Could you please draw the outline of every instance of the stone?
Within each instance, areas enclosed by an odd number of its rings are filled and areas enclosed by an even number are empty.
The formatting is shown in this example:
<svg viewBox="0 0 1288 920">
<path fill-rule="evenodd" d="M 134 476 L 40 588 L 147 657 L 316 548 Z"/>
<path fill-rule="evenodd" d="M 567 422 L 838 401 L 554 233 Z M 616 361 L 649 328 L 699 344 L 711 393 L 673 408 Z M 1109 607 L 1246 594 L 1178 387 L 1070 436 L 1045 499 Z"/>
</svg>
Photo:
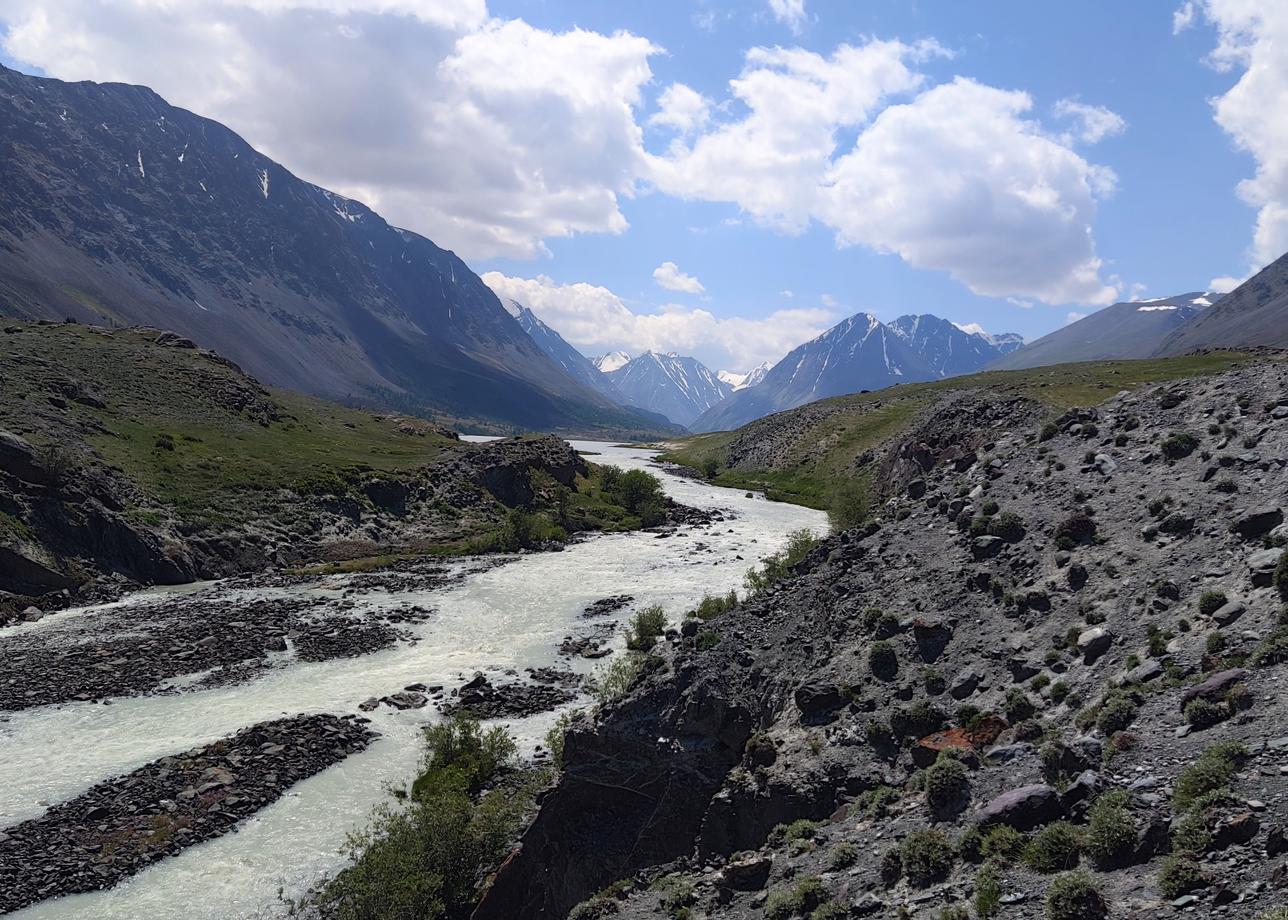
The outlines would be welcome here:
<svg viewBox="0 0 1288 920">
<path fill-rule="evenodd" d="M 846 701 L 839 688 L 834 684 L 822 682 L 811 682 L 798 687 L 794 694 L 794 699 L 798 708 L 805 716 L 818 716 L 838 708 Z"/>
<path fill-rule="evenodd" d="M 1000 552 L 1004 545 L 1004 541 L 1000 538 L 995 536 L 981 536 L 973 539 L 971 543 L 971 550 L 973 557 L 977 560 L 982 560 L 994 557 Z"/>
<path fill-rule="evenodd" d="M 730 861 L 718 874 L 716 880 L 718 885 L 741 891 L 754 891 L 762 889 L 767 882 L 772 865 L 772 859 L 762 856 L 752 855 Z"/>
<path fill-rule="evenodd" d="M 1254 838 L 1260 829 L 1260 821 L 1252 811 L 1245 811 L 1226 818 L 1218 824 L 1213 834 L 1213 845 L 1215 849 L 1224 849 L 1230 846 L 1246 844 Z"/>
<path fill-rule="evenodd" d="M 1104 785 L 1099 774 L 1093 770 L 1085 770 L 1076 777 L 1065 789 L 1060 795 L 1060 804 L 1067 812 L 1079 803 L 1092 801 L 1103 789 Z"/>
<path fill-rule="evenodd" d="M 1216 673 L 1201 683 L 1187 689 L 1181 696 L 1180 707 L 1183 712 L 1188 704 L 1196 699 L 1217 700 L 1224 696 L 1225 692 L 1236 684 L 1246 680 L 1249 676 L 1249 672 L 1241 668 L 1234 668 Z"/>
<path fill-rule="evenodd" d="M 1112 646 L 1114 639 L 1113 634 L 1103 627 L 1095 626 L 1083 631 L 1078 637 L 1077 646 L 1084 658 L 1084 663 L 1091 664 L 1105 653 Z"/>
<path fill-rule="evenodd" d="M 20 617 L 23 622 L 36 622 L 43 618 L 46 614 L 39 608 L 33 605 L 25 608 L 21 613 Z"/>
<path fill-rule="evenodd" d="M 1123 681 L 1128 684 L 1143 684 L 1163 676 L 1164 670 L 1160 662 L 1154 659 L 1149 659 L 1127 672 Z"/>
<path fill-rule="evenodd" d="M 358 708 L 364 712 L 369 712 L 375 710 L 379 704 L 379 700 L 374 697 L 369 697 L 359 704 Z"/>
<path fill-rule="evenodd" d="M 402 710 L 417 708 L 423 708 L 428 702 L 428 697 L 423 693 L 412 691 L 401 691 L 384 697 L 382 701 L 395 709 Z"/>
<path fill-rule="evenodd" d="M 1273 506 L 1263 506 L 1245 512 L 1238 517 L 1231 526 L 1231 530 L 1247 541 L 1257 539 L 1267 534 L 1285 520 L 1282 510 Z"/>
<path fill-rule="evenodd" d="M 964 670 L 957 675 L 949 685 L 949 693 L 954 699 L 963 700 L 972 695 L 976 690 L 983 678 L 979 673 L 973 670 Z"/>
<path fill-rule="evenodd" d="M 1004 824 L 1022 831 L 1027 831 L 1059 819 L 1065 813 L 1058 792 L 1046 784 L 1032 784 L 1007 791 L 990 800 L 977 814 L 977 822 L 982 826 Z"/>
<path fill-rule="evenodd" d="M 1234 622 L 1241 617 L 1246 610 L 1246 606 L 1240 602 L 1236 601 L 1229 601 L 1213 612 L 1212 617 L 1215 622 L 1221 626 L 1227 626 Z"/>
</svg>

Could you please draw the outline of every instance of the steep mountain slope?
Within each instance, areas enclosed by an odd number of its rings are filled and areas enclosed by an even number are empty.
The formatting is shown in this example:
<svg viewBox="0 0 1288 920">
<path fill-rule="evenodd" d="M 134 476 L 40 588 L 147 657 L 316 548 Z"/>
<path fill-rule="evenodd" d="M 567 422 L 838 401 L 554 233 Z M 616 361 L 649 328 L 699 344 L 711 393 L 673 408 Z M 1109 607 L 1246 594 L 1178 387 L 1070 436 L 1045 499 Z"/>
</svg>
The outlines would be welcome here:
<svg viewBox="0 0 1288 920">
<path fill-rule="evenodd" d="M 1214 307 L 1193 318 L 1166 338 L 1155 352 L 1160 355 L 1178 355 L 1200 348 L 1265 346 L 1288 347 L 1288 254 L 1285 254 L 1221 299 Z"/>
<path fill-rule="evenodd" d="M 571 345 L 556 331 L 545 323 L 529 308 L 512 299 L 503 304 L 507 310 L 544 353 L 576 380 L 620 404 L 626 401 L 611 381 L 594 363 Z"/>
<path fill-rule="evenodd" d="M 1016 335 L 993 338 L 977 333 L 967 333 L 949 322 L 933 316 L 904 316 L 887 325 L 868 313 L 859 313 L 836 325 L 817 338 L 798 347 L 775 365 L 758 385 L 740 391 L 694 421 L 690 427 L 697 432 L 734 429 L 754 419 L 823 398 L 866 390 L 876 390 L 898 383 L 916 382 L 976 371 L 1014 346 Z"/>
<path fill-rule="evenodd" d="M 1220 295 L 1210 292 L 1192 292 L 1171 297 L 1144 301 L 1121 302 L 1097 311 L 1029 344 L 993 363 L 991 367 L 998 369 L 1018 369 L 1072 362 L 1112 359 L 1143 358 L 1155 354 L 1169 334 L 1197 317 L 1219 299 Z"/>
<path fill-rule="evenodd" d="M 764 362 L 747 373 L 740 373 L 724 370 L 717 373 L 718 378 L 731 386 L 735 392 L 754 386 L 762 382 L 764 378 L 773 365 L 769 362 Z"/>
<path fill-rule="evenodd" d="M 1269 920 L 1281 916 L 1288 778 L 1282 770 L 1288 669 L 1287 468 L 1264 459 L 1288 452 L 1288 364 L 1261 360 L 1215 376 L 1138 389 L 1044 419 L 1034 402 L 981 390 L 973 400 L 946 394 L 882 449 L 889 498 L 876 518 L 803 548 L 772 585 L 713 618 L 698 613 L 638 660 L 631 689 L 565 734 L 561 774 L 536 819 L 483 898 L 475 920 L 521 920 L 568 915 L 632 920 L 686 914 L 720 920 L 803 917 L 944 918 L 950 916 L 1075 920 L 1191 914 Z M 1262 440 L 1256 453 L 1241 446 L 1248 435 Z"/>
<path fill-rule="evenodd" d="M 642 428 L 642 420 L 569 377 L 533 343 L 484 284 L 460 259 L 420 236 L 391 226 L 366 207 L 300 180 L 221 125 L 169 105 L 148 88 L 118 84 L 66 83 L 0 68 L 0 312 L 30 318 L 73 318 L 104 325 L 144 324 L 177 331 L 234 359 L 265 382 L 336 399 L 497 420 L 513 427 Z"/>
<path fill-rule="evenodd" d="M 686 426 L 700 415 L 729 396 L 733 389 L 695 358 L 670 353 L 664 354 L 649 351 L 610 372 L 609 378 L 630 404 L 665 416 L 677 424 Z"/>
</svg>

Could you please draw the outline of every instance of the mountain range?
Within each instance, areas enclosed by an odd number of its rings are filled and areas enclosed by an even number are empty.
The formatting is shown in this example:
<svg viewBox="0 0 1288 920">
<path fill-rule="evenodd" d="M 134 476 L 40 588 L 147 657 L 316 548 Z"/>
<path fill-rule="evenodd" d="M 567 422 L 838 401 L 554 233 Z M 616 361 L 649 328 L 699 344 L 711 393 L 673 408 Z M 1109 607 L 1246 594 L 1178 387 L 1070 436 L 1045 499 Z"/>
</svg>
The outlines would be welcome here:
<svg viewBox="0 0 1288 920">
<path fill-rule="evenodd" d="M 735 392 L 759 384 L 764 378 L 773 365 L 771 362 L 766 361 L 746 373 L 739 373 L 726 370 L 719 371 L 717 375 L 720 380 L 730 385 Z"/>
<path fill-rule="evenodd" d="M 607 377 L 624 397 L 627 404 L 659 413 L 679 425 L 688 426 L 703 413 L 722 402 L 733 393 L 733 388 L 694 357 L 648 351 L 607 372 Z"/>
<path fill-rule="evenodd" d="M 977 332 L 968 332 L 945 320 L 928 314 L 902 316 L 887 325 L 868 313 L 856 313 L 816 338 L 796 348 L 769 370 L 759 384 L 738 391 L 694 420 L 689 427 L 695 431 L 712 431 L 736 428 L 759 417 L 827 397 L 903 383 L 924 381 L 976 371 L 1020 346 L 1022 339 L 1013 333 L 995 337 Z"/>
<path fill-rule="evenodd" d="M 495 294 L 459 258 L 420 235 L 391 226 L 368 207 L 296 178 L 223 125 L 175 107 L 145 87 L 37 78 L 0 67 L 0 312 L 32 319 L 73 319 L 105 325 L 148 325 L 175 331 L 232 359 L 265 382 L 351 403 L 366 403 L 527 428 L 630 431 L 656 430 L 656 423 L 557 365 L 504 309 Z"/>
<path fill-rule="evenodd" d="M 1284 254 L 1198 315 L 1166 336 L 1156 350 L 1156 355 L 1178 355 L 1202 348 L 1255 346 L 1288 347 L 1288 254 Z"/>
</svg>

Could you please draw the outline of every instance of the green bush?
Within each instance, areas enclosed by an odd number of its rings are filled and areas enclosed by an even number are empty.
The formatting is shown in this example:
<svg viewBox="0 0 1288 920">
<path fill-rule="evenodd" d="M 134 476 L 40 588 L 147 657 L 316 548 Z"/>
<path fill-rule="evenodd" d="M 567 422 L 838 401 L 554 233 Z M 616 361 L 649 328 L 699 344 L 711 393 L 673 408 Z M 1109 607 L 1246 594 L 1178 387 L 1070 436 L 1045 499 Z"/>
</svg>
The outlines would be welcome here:
<svg viewBox="0 0 1288 920">
<path fill-rule="evenodd" d="M 1164 440 L 1160 446 L 1161 451 L 1166 458 L 1173 460 L 1181 459 L 1190 455 L 1199 445 L 1199 439 L 1189 432 L 1181 431 L 1174 431 Z"/>
<path fill-rule="evenodd" d="M 987 533 L 1011 543 L 1017 542 L 1023 538 L 1025 534 L 1023 519 L 1013 512 L 1007 511 L 990 520 Z"/>
<path fill-rule="evenodd" d="M 782 551 L 766 558 L 759 569 L 755 568 L 749 569 L 744 579 L 745 586 L 749 594 L 758 594 L 787 577 L 793 568 L 820 542 L 820 538 L 808 529 L 799 529 L 789 534 L 786 548 Z"/>
<path fill-rule="evenodd" d="M 816 822 L 806 819 L 799 819 L 789 824 L 779 824 L 769 833 L 769 841 L 772 845 L 779 846 L 783 844 L 803 840 L 813 840 L 818 835 L 818 826 Z"/>
<path fill-rule="evenodd" d="M 666 614 L 663 607 L 655 604 L 636 612 L 630 621 L 625 631 L 627 648 L 633 651 L 648 651 L 655 645 L 657 638 L 663 634 L 666 624 Z"/>
<path fill-rule="evenodd" d="M 1057 877 L 1048 888 L 1045 901 L 1047 920 L 1102 920 L 1108 916 L 1108 906 L 1094 879 L 1086 872 L 1070 872 Z"/>
<path fill-rule="evenodd" d="M 876 676 L 888 679 L 897 673 L 898 665 L 897 653 L 893 644 L 885 640 L 877 640 L 870 645 L 868 660 L 870 671 Z"/>
<path fill-rule="evenodd" d="M 1158 877 L 1158 888 L 1163 897 L 1170 900 L 1175 899 L 1189 892 L 1205 887 L 1207 882 L 1196 860 L 1185 855 L 1172 855 L 1163 860 Z"/>
<path fill-rule="evenodd" d="M 629 652 L 596 669 L 591 679 L 591 690 L 600 706 L 606 705 L 625 695 L 643 670 L 645 656 L 639 653 Z"/>
<path fill-rule="evenodd" d="M 932 812 L 938 815 L 945 815 L 956 810 L 969 799 L 969 785 L 967 769 L 962 763 L 953 757 L 941 755 L 938 760 L 925 770 L 925 786 L 927 802 Z"/>
<path fill-rule="evenodd" d="M 704 594 L 698 605 L 686 614 L 686 618 L 694 618 L 704 621 L 711 619 L 734 608 L 738 602 L 737 592 L 732 590 L 723 595 Z"/>
<path fill-rule="evenodd" d="M 830 528 L 833 533 L 839 533 L 861 525 L 868 519 L 870 510 L 869 505 L 868 491 L 863 482 L 855 479 L 845 478 L 836 483 L 829 492 L 826 504 Z"/>
<path fill-rule="evenodd" d="M 1182 771 L 1174 785 L 1173 804 L 1178 811 L 1185 811 L 1197 800 L 1207 793 L 1226 789 L 1247 755 L 1246 749 L 1238 742 L 1221 742 L 1205 751 L 1193 764 Z"/>
<path fill-rule="evenodd" d="M 986 864 L 977 874 L 975 880 L 975 891 L 974 906 L 977 917 L 981 920 L 990 920 L 1000 909 L 1003 892 L 996 868 L 990 864 Z"/>
<path fill-rule="evenodd" d="M 933 695 L 939 695 L 945 692 L 947 687 L 947 682 L 942 673 L 935 668 L 928 667 L 922 670 L 922 679 L 923 685 L 927 693 Z"/>
<path fill-rule="evenodd" d="M 1227 596 L 1223 592 L 1214 590 L 1203 591 L 1199 599 L 1198 606 L 1200 613 L 1206 616 L 1210 616 L 1227 603 Z"/>
<path fill-rule="evenodd" d="M 1281 625 L 1272 630 L 1268 636 L 1258 645 L 1248 661 L 1255 667 L 1263 667 L 1288 662 L 1288 626 Z"/>
<path fill-rule="evenodd" d="M 764 912 L 765 920 L 784 920 L 801 915 L 813 910 L 827 900 L 827 891 L 818 877 L 806 877 L 800 881 L 791 889 L 771 892 L 765 903 Z"/>
<path fill-rule="evenodd" d="M 1102 704 L 1096 718 L 1096 725 L 1104 735 L 1110 735 L 1128 728 L 1136 718 L 1139 708 L 1135 701 L 1126 693 L 1114 691 L 1109 694 Z"/>
<path fill-rule="evenodd" d="M 945 728 L 947 721 L 946 713 L 934 703 L 923 700 L 909 706 L 895 710 L 891 717 L 891 728 L 899 737 L 920 738 Z"/>
<path fill-rule="evenodd" d="M 555 724 L 547 731 L 545 738 L 546 746 L 551 755 L 552 761 L 556 769 L 562 768 L 565 743 L 565 736 L 568 730 L 581 714 L 581 710 L 566 710 L 557 717 Z"/>
<path fill-rule="evenodd" d="M 913 887 L 922 887 L 946 877 L 951 869 L 954 859 L 954 853 L 951 843 L 943 833 L 933 828 L 916 830 L 904 838 L 899 847 L 899 854 L 904 873 Z"/>
<path fill-rule="evenodd" d="M 1258 915 L 1254 920 L 1288 920 L 1288 905 L 1270 907 Z"/>
<path fill-rule="evenodd" d="M 1129 795 L 1125 790 L 1112 790 L 1099 796 L 1090 809 L 1083 847 L 1090 858 L 1103 865 L 1112 865 L 1126 860 L 1134 849 L 1136 841 L 1136 824 L 1127 806 Z"/>
<path fill-rule="evenodd" d="M 1094 519 L 1084 512 L 1077 512 L 1062 521 L 1053 532 L 1053 538 L 1056 543 L 1071 547 L 1078 544 L 1090 543 L 1095 536 L 1097 529 Z"/>
<path fill-rule="evenodd" d="M 1032 717 L 1037 710 L 1031 699 L 1021 690 L 1014 687 L 1008 690 L 1005 701 L 1005 713 L 1007 721 L 1013 724 Z"/>
<path fill-rule="evenodd" d="M 455 717 L 426 729 L 421 773 L 401 806 L 378 806 L 367 829 L 351 835 L 346 845 L 353 863 L 324 885 L 315 902 L 324 916 L 347 920 L 375 917 L 413 916 L 433 920 L 468 915 L 477 899 L 477 880 L 501 863 L 534 800 L 539 783 L 492 785 L 511 766 L 517 752 L 513 740 L 499 727 L 484 733 L 475 720 Z"/>
<path fill-rule="evenodd" d="M 809 915 L 809 920 L 845 920 L 851 916 L 848 906 L 841 901 L 833 900 L 824 903 L 813 910 Z"/>
<path fill-rule="evenodd" d="M 1281 555 L 1278 563 L 1274 571 L 1273 582 L 1282 598 L 1288 601 L 1288 549 L 1285 549 Z"/>
<path fill-rule="evenodd" d="M 1078 864 L 1080 851 L 1080 835 L 1073 825 L 1063 820 L 1045 826 L 1034 835 L 1022 852 L 1022 860 L 1030 869 L 1047 874 L 1075 868 Z"/>
<path fill-rule="evenodd" d="M 996 825 L 985 832 L 980 847 L 980 853 L 985 860 L 1007 864 L 1019 857 L 1027 841 L 1024 835 L 1008 825 Z"/>
<path fill-rule="evenodd" d="M 1197 729 L 1203 729 L 1216 725 L 1228 718 L 1229 714 L 1225 706 L 1210 701 L 1202 698 L 1196 698 L 1186 705 L 1184 712 L 1184 716 L 1188 724 Z"/>
<path fill-rule="evenodd" d="M 857 862 L 861 854 L 859 847 L 852 843 L 842 842 L 831 849 L 828 856 L 828 866 L 833 871 L 837 871 L 851 867 Z"/>
</svg>

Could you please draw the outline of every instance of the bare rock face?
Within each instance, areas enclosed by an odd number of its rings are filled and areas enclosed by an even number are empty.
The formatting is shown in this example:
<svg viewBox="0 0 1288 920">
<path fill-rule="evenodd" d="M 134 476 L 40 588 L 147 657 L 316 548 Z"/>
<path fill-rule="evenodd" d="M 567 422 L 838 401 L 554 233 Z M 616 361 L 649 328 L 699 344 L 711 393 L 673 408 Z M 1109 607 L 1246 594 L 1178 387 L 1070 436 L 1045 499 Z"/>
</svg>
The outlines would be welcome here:
<svg viewBox="0 0 1288 920">
<path fill-rule="evenodd" d="M 1033 784 L 1004 792 L 987 803 L 976 815 L 977 822 L 982 826 L 1002 824 L 1026 831 L 1058 819 L 1063 816 L 1064 810 L 1059 793 L 1051 787 L 1044 784 Z"/>
</svg>

